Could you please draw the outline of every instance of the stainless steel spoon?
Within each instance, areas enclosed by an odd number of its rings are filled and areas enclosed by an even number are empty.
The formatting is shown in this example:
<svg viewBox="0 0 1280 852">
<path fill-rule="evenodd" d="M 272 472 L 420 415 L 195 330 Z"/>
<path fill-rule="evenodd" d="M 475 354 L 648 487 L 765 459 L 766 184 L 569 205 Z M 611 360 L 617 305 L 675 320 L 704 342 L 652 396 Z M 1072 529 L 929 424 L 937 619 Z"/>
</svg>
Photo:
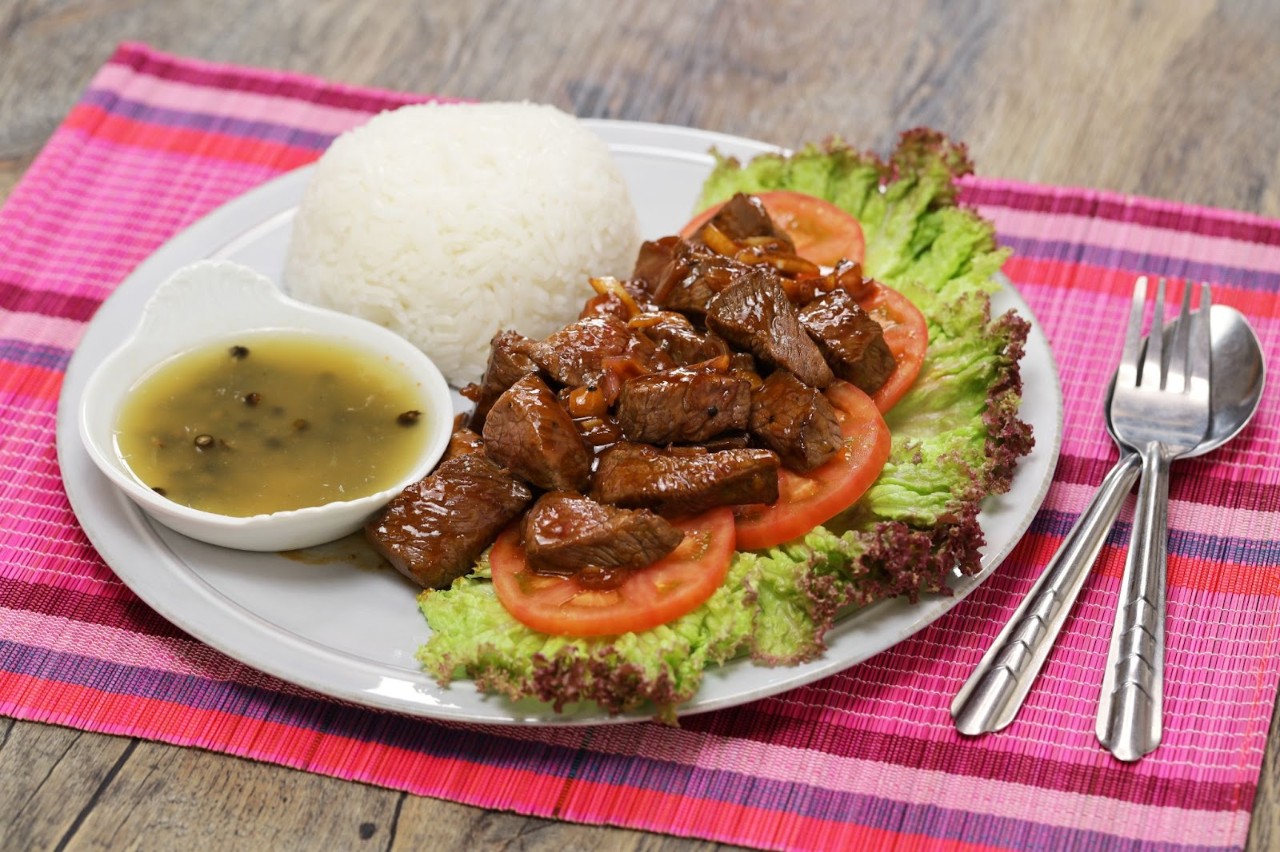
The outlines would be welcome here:
<svg viewBox="0 0 1280 852">
<path fill-rule="evenodd" d="M 959 732 L 974 736 L 1002 729 L 1012 721 L 1038 675 L 1129 492 L 1140 474 L 1140 456 L 1117 442 L 1122 454 L 1023 602 L 1000 633 L 951 704 L 951 713 Z M 1259 340 L 1246 318 L 1232 307 L 1212 305 L 1210 319 L 1214 371 L 1209 435 L 1186 457 L 1203 455 L 1225 444 L 1246 426 L 1258 408 L 1265 380 L 1265 364 Z M 1109 414 L 1114 375 L 1104 404 L 1108 432 L 1116 438 Z M 1165 329 L 1166 338 L 1172 333 L 1172 324 Z"/>
</svg>

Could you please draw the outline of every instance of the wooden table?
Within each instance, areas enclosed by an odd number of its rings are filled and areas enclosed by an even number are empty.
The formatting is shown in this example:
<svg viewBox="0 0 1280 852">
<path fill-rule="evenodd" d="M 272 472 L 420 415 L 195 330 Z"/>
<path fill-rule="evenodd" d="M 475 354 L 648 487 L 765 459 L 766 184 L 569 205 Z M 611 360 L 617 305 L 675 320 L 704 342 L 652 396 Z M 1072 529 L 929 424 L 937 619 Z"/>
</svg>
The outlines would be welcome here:
<svg viewBox="0 0 1280 852">
<path fill-rule="evenodd" d="M 161 49 L 204 58 L 296 70 L 357 84 L 481 99 L 546 101 L 579 115 L 691 125 L 791 145 L 837 133 L 859 146 L 886 150 L 901 129 L 929 124 L 967 142 L 983 175 L 1111 189 L 1280 216 L 1280 6 L 1271 1 L 1150 3 L 1101 1 L 1064 3 L 808 0 L 804 3 L 582 2 L 431 4 L 406 1 L 353 4 L 336 0 L 137 0 L 70 4 L 53 0 L 8 0 L 0 5 L 0 201 L 5 197 L 118 41 L 139 39 Z M 484 845 L 553 849 L 694 849 L 716 845 L 608 828 L 591 828 L 476 809 L 185 748 L 0 719 L 0 836 L 25 837 L 40 847 L 245 848 L 471 848 Z M 1278 735 L 1273 724 L 1248 847 L 1260 850 L 1280 845 Z"/>
</svg>

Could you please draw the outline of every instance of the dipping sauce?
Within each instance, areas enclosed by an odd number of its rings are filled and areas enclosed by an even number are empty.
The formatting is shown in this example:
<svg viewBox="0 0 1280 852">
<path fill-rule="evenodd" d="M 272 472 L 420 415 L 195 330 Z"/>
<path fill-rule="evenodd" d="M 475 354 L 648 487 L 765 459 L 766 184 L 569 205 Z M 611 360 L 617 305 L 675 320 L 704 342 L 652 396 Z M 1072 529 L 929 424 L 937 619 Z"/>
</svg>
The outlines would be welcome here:
<svg viewBox="0 0 1280 852">
<path fill-rule="evenodd" d="M 174 356 L 150 372 L 129 392 L 116 425 L 115 444 L 122 459 L 141 481 L 172 501 L 216 514 L 243 517 L 355 499 L 392 487 L 413 468 L 430 436 L 424 395 L 410 377 L 385 358 L 319 335 L 283 331 L 250 334 Z"/>
</svg>

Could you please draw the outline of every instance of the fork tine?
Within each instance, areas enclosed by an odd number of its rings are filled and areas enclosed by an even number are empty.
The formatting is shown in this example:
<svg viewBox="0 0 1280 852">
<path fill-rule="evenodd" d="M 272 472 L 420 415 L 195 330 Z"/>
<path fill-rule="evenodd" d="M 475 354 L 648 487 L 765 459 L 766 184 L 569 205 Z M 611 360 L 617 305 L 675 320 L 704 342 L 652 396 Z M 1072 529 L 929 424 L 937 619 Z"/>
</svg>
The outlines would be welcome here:
<svg viewBox="0 0 1280 852">
<path fill-rule="evenodd" d="M 1209 393 L 1212 367 L 1211 360 L 1211 297 L 1209 285 L 1202 282 L 1198 310 L 1193 316 L 1190 333 L 1187 382 L 1189 390 L 1193 393 Z"/>
<path fill-rule="evenodd" d="M 1167 367 L 1165 387 L 1175 392 L 1185 392 L 1189 386 L 1189 377 L 1192 336 L 1191 294 L 1194 287 L 1189 281 L 1184 284 L 1180 314 L 1174 327 L 1174 331 L 1167 360 Z"/>
<path fill-rule="evenodd" d="M 1146 276 L 1140 276 L 1135 283 L 1128 322 L 1123 344 L 1121 359 L 1117 368 L 1117 387 L 1136 387 L 1139 381 L 1138 368 L 1142 345 L 1142 324 L 1148 280 Z"/>
<path fill-rule="evenodd" d="M 1153 313 L 1145 356 L 1137 382 L 1143 387 L 1163 389 L 1165 376 L 1164 369 L 1164 344 L 1163 337 L 1166 279 L 1161 276 L 1157 285 L 1153 308 Z"/>
</svg>

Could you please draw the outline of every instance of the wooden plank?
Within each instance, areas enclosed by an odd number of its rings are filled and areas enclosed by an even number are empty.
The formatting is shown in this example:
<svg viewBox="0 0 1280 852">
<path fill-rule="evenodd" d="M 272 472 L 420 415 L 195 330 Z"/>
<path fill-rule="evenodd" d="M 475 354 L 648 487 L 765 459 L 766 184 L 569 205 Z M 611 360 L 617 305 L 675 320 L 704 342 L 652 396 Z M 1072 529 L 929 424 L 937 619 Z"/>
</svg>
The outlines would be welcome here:
<svg viewBox="0 0 1280 852">
<path fill-rule="evenodd" d="M 92 811 L 102 790 L 112 784 L 119 766 L 127 761 L 134 744 L 131 739 L 90 734 L 55 726 L 0 718 L 0 799 L 0 814 L 4 814 L 3 847 L 19 849 L 55 848 L 67 836 L 74 833 L 83 814 Z"/>
</svg>

